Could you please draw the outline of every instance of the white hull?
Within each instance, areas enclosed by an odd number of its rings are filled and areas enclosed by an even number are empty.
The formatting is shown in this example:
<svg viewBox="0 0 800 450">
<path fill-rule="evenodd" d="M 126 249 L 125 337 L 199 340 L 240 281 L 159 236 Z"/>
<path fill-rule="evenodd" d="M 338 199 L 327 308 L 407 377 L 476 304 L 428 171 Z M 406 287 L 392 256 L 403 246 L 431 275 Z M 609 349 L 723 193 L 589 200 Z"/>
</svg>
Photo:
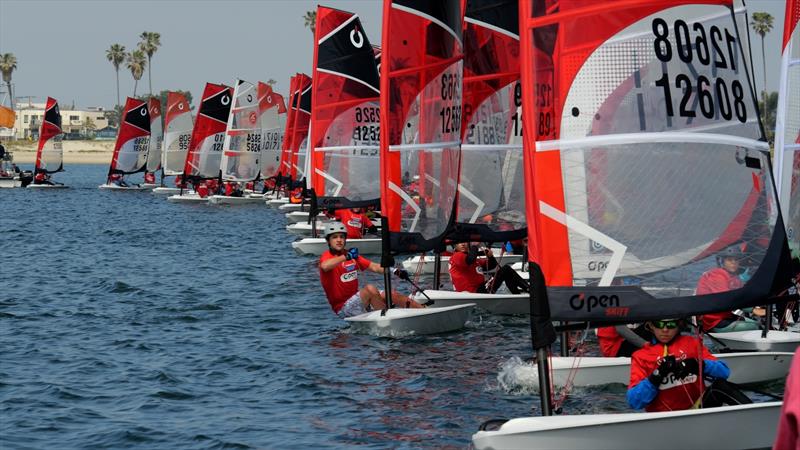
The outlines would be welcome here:
<svg viewBox="0 0 800 450">
<path fill-rule="evenodd" d="M 530 313 L 530 296 L 528 293 L 518 294 L 485 294 L 437 290 L 424 290 L 425 294 L 434 302 L 434 307 L 442 307 L 472 303 L 483 309 L 495 314 L 517 314 L 522 315 Z M 426 297 L 420 294 L 416 294 L 415 298 L 419 300 L 427 300 Z"/>
<path fill-rule="evenodd" d="M 599 357 L 551 357 L 552 380 L 555 385 L 561 387 L 571 380 L 572 384 L 579 387 L 596 386 L 608 384 L 629 384 L 630 374 L 630 358 L 624 357 L 611 358 Z M 762 383 L 787 377 L 793 353 L 787 352 L 742 352 L 732 353 L 714 354 L 718 359 L 724 361 L 732 371 L 729 381 L 738 384 L 751 384 Z M 513 378 L 525 380 L 526 385 L 538 385 L 538 375 L 535 365 L 525 364 Z"/>
<path fill-rule="evenodd" d="M 182 189 L 173 187 L 157 187 L 152 190 L 153 195 L 180 195 Z M 193 190 L 183 189 L 184 194 L 194 194 L 195 192 Z"/>
<path fill-rule="evenodd" d="M 286 230 L 291 233 L 300 236 L 312 236 L 312 225 L 308 223 L 304 222 L 299 223 L 293 223 L 286 226 Z M 316 228 L 320 236 L 324 230 L 325 226 L 321 220 L 316 223 Z"/>
<path fill-rule="evenodd" d="M 320 255 L 329 249 L 325 238 L 305 238 L 298 241 L 292 242 L 292 246 L 297 254 L 302 255 Z M 347 239 L 347 248 L 355 247 L 359 249 L 359 253 L 363 255 L 381 255 L 381 238 L 369 238 L 367 239 Z"/>
<path fill-rule="evenodd" d="M 241 205 L 248 204 L 258 204 L 263 202 L 263 198 L 251 197 L 235 197 L 219 195 L 213 195 L 207 198 L 210 204 Z"/>
<path fill-rule="evenodd" d="M 18 178 L 12 178 L 2 177 L 4 178 L 0 178 L 0 188 L 14 188 L 21 187 L 22 183 L 20 179 Z"/>
<path fill-rule="evenodd" d="M 97 187 L 100 189 L 106 190 L 121 191 L 142 191 L 148 189 L 140 185 L 135 184 L 127 186 L 120 186 L 113 184 L 104 184 Z"/>
<path fill-rule="evenodd" d="M 800 344 L 800 333 L 785 331 L 769 331 L 766 338 L 761 337 L 762 330 L 753 330 L 749 331 L 739 331 L 720 333 L 708 333 L 716 339 L 724 343 L 732 350 L 747 351 L 794 352 Z"/>
<path fill-rule="evenodd" d="M 288 203 L 288 202 L 278 206 L 279 210 L 286 213 L 291 212 L 300 211 L 305 209 L 306 211 L 309 207 L 308 203 L 304 205 L 300 203 Z"/>
<path fill-rule="evenodd" d="M 151 189 L 151 190 L 157 187 L 158 185 L 154 183 L 142 183 L 140 186 L 145 189 Z"/>
<path fill-rule="evenodd" d="M 208 201 L 208 197 L 202 198 L 198 194 L 194 193 L 195 194 L 174 195 L 167 197 L 167 201 L 173 203 L 205 203 Z"/>
<path fill-rule="evenodd" d="M 599 414 L 595 415 L 535 417 L 512 419 L 495 431 L 479 431 L 472 436 L 473 446 L 477 449 L 607 449 L 630 450 L 647 449 L 651 450 L 698 449 L 750 449 L 771 447 L 776 432 L 781 401 L 714 408 L 651 413 Z"/>
<path fill-rule="evenodd" d="M 309 213 L 305 211 L 296 211 L 285 214 L 286 219 L 288 224 L 299 223 L 307 223 L 309 217 Z M 319 221 L 319 216 L 318 219 Z"/>
<path fill-rule="evenodd" d="M 62 184 L 56 184 L 52 185 L 48 184 L 36 184 L 32 183 L 27 186 L 27 188 L 40 189 L 63 189 L 68 188 L 70 187 Z"/>
<path fill-rule="evenodd" d="M 374 311 L 345 319 L 350 325 L 353 332 L 381 336 L 402 337 L 400 336 L 433 334 L 454 331 L 462 328 L 470 318 L 473 305 L 461 305 L 447 308 L 429 308 L 417 309 L 395 308 L 387 311 L 383 316 L 381 311 Z"/>
<path fill-rule="evenodd" d="M 271 199 L 266 201 L 267 206 L 274 208 L 277 208 L 282 205 L 287 204 L 289 203 L 288 198 L 282 197 L 284 198 L 275 199 Z"/>
<path fill-rule="evenodd" d="M 428 274 L 433 274 L 435 271 L 435 256 L 431 255 L 426 255 L 422 256 L 414 256 L 402 262 L 403 268 L 410 272 Z M 493 249 L 494 254 L 497 259 L 499 264 L 503 265 L 508 264 L 513 264 L 521 262 L 523 256 L 512 254 L 501 254 L 500 249 Z M 441 262 L 440 273 L 444 274 L 448 272 L 449 268 L 449 256 L 441 256 Z"/>
</svg>

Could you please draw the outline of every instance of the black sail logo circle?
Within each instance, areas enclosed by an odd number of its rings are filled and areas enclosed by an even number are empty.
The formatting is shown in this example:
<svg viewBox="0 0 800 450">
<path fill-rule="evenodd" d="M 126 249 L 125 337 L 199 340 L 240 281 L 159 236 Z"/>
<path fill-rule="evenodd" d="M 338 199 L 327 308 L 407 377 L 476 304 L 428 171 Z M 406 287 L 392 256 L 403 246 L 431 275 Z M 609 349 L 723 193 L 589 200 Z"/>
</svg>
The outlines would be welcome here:
<svg viewBox="0 0 800 450">
<path fill-rule="evenodd" d="M 361 48 L 362 47 L 364 43 L 364 39 L 362 34 L 358 29 L 354 28 L 350 33 L 350 40 L 353 45 L 357 48 Z M 356 37 L 358 37 L 358 40 L 356 40 Z"/>
</svg>

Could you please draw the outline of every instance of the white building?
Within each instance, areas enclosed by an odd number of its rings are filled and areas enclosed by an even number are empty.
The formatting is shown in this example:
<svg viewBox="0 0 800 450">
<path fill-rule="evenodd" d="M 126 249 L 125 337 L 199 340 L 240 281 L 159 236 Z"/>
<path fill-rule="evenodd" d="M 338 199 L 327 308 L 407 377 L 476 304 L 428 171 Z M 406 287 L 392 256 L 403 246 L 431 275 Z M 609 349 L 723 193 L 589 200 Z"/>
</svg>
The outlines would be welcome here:
<svg viewBox="0 0 800 450">
<path fill-rule="evenodd" d="M 107 127 L 109 123 L 104 115 L 106 111 L 101 107 L 89 107 L 84 110 L 67 110 L 61 104 L 62 130 L 76 139 L 84 137 L 93 131 Z M 44 115 L 45 103 L 16 103 L 16 120 L 12 133 L 18 139 L 33 139 L 38 138 L 38 134 Z"/>
</svg>

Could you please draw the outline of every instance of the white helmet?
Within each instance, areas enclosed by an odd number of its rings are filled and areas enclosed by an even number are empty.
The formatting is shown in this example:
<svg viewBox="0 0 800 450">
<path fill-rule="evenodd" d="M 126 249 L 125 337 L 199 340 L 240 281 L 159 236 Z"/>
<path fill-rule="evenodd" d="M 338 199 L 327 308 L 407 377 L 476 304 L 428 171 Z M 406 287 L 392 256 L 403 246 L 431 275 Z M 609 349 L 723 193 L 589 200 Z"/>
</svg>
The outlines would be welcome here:
<svg viewBox="0 0 800 450">
<path fill-rule="evenodd" d="M 340 233 L 347 233 L 346 227 L 340 222 L 330 222 L 325 228 L 324 236 L 326 240 L 333 234 Z"/>
</svg>

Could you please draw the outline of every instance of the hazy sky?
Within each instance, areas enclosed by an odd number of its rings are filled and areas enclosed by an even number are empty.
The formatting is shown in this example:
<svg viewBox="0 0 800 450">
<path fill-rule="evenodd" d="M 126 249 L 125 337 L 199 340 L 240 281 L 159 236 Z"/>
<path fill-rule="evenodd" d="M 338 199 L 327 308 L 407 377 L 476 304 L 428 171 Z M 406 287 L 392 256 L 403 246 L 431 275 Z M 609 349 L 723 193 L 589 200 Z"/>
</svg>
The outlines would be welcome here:
<svg viewBox="0 0 800 450">
<path fill-rule="evenodd" d="M 118 43 L 131 50 L 138 44 L 141 31 L 155 31 L 161 34 L 162 47 L 153 56 L 152 67 L 153 92 L 169 89 L 191 90 L 195 99 L 199 98 L 206 81 L 232 84 L 235 77 L 251 81 L 276 79 L 279 92 L 288 92 L 289 77 L 296 72 L 311 73 L 313 35 L 303 22 L 304 12 L 315 9 L 319 1 L 287 0 L 0 0 L 0 53 L 12 52 L 18 59 L 18 68 L 13 75 L 16 96 L 34 96 L 40 103 L 48 95 L 58 99 L 62 105 L 112 107 L 116 102 L 115 76 L 113 66 L 106 60 L 105 53 L 111 44 Z M 766 38 L 768 89 L 777 90 L 780 46 L 785 0 L 752 0 L 748 2 L 749 12 L 766 11 L 775 18 L 774 29 Z M 358 13 L 372 43 L 380 45 L 381 0 L 336 0 L 324 4 Z M 757 90 L 762 88 L 760 36 L 752 39 Z M 133 92 L 133 80 L 128 69 L 120 67 L 120 90 L 122 99 Z M 147 71 L 139 82 L 137 94 L 148 93 Z"/>
</svg>

